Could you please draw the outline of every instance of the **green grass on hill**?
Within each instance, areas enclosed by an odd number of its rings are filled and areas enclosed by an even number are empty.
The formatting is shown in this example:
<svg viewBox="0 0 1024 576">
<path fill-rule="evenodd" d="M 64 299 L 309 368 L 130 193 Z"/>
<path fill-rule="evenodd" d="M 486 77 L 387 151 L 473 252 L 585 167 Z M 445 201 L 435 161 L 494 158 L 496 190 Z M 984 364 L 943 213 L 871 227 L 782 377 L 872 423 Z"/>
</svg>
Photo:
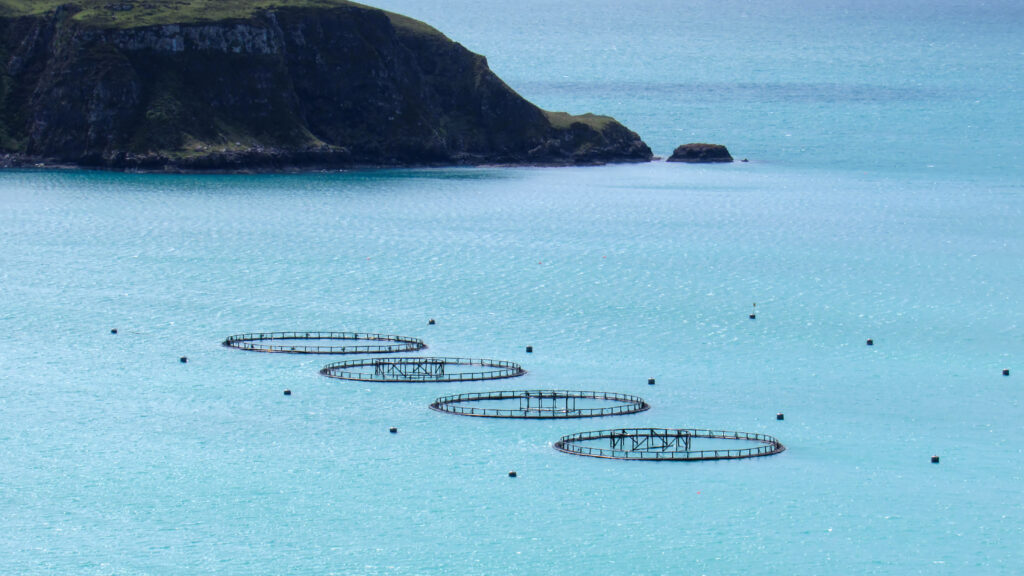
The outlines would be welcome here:
<svg viewBox="0 0 1024 576">
<path fill-rule="evenodd" d="M 0 0 L 0 17 L 38 15 L 50 12 L 62 5 L 73 4 L 82 9 L 75 16 L 76 20 L 95 26 L 117 28 L 129 28 L 154 25 L 195 23 L 200 22 L 248 18 L 255 13 L 267 10 L 287 8 L 328 8 L 344 6 L 369 7 L 345 0 Z M 395 26 L 418 34 L 431 35 L 441 35 L 438 31 L 426 24 L 404 16 L 388 13 Z M 118 10 L 111 7 L 132 6 L 131 10 Z"/>
<path fill-rule="evenodd" d="M 581 123 L 594 129 L 600 132 L 610 123 L 615 122 L 613 118 L 606 116 L 596 115 L 588 113 L 576 116 L 563 112 L 554 112 L 546 111 L 544 112 L 552 126 L 558 129 L 568 129 L 572 124 Z"/>
</svg>

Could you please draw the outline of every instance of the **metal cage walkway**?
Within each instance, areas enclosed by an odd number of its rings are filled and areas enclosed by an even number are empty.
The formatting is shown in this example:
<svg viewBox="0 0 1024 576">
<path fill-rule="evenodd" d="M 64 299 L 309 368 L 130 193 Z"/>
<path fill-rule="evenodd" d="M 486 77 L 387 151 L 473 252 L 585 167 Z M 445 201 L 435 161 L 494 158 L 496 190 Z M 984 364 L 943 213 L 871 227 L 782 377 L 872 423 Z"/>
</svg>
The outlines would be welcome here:
<svg viewBox="0 0 1024 576">
<path fill-rule="evenodd" d="M 498 360 L 449 357 L 403 357 L 401 358 L 374 358 L 344 361 L 329 364 L 321 369 L 320 373 L 329 377 L 346 380 L 374 382 L 456 382 L 488 380 L 517 377 L 527 373 L 520 365 L 513 362 Z M 457 369 L 475 367 L 489 369 L 462 371 Z"/>
<path fill-rule="evenodd" d="M 773 455 L 784 451 L 785 447 L 774 437 L 762 434 L 729 431 L 693 429 L 633 428 L 618 429 L 584 432 L 564 436 L 553 445 L 556 450 L 571 454 L 612 459 L 631 460 L 695 461 L 708 460 L 739 459 Z M 692 440 L 697 438 L 748 441 L 760 444 L 750 448 L 702 450 L 691 450 Z M 607 448 L 583 445 L 587 442 L 601 443 L 607 439 Z"/>
<path fill-rule="evenodd" d="M 422 340 L 415 338 L 373 333 L 308 331 L 306 332 L 272 332 L 250 333 L 229 336 L 222 344 L 227 347 L 242 350 L 273 353 L 313 354 L 384 354 L 419 351 L 427 347 Z M 314 345 L 301 343 L 313 341 L 342 342 L 375 342 L 376 344 Z"/>
<path fill-rule="evenodd" d="M 474 392 L 442 396 L 429 406 L 435 411 L 458 415 L 497 418 L 513 418 L 546 419 L 595 417 L 631 414 L 647 410 L 651 407 L 640 397 L 618 393 L 587 391 L 550 390 L 523 390 L 515 391 Z M 478 403 L 492 401 L 513 401 L 518 400 L 519 408 L 487 408 L 471 405 Z M 607 401 L 615 405 L 593 407 L 578 407 L 577 399 Z"/>
</svg>

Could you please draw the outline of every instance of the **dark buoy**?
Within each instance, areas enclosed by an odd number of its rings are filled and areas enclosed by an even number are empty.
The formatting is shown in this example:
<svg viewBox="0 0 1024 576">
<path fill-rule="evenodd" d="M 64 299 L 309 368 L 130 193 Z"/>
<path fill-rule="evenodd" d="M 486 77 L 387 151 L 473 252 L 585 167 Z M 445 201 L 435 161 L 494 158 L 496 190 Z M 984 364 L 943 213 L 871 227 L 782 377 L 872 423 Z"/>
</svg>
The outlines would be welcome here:
<svg viewBox="0 0 1024 576">
<path fill-rule="evenodd" d="M 749 315 L 749 319 L 753 320 L 756 319 L 756 314 L 752 313 Z"/>
<path fill-rule="evenodd" d="M 742 163 L 746 163 L 750 161 L 746 158 L 743 158 L 741 161 Z"/>
<path fill-rule="evenodd" d="M 432 318 L 428 320 L 428 325 L 435 325 L 436 323 L 434 319 Z"/>
<path fill-rule="evenodd" d="M 931 463 L 937 464 L 940 463 L 940 457 L 936 455 L 935 455 L 931 457 Z"/>
<path fill-rule="evenodd" d="M 873 343 L 873 339 L 867 339 L 866 344 L 868 346 L 873 346 L 874 342 Z"/>
<path fill-rule="evenodd" d="M 390 427 L 389 429 L 389 433 L 394 434 L 398 433 L 397 432 L 397 427 Z"/>
<path fill-rule="evenodd" d="M 516 478 L 517 476 L 517 472 L 515 471 L 510 471 L 507 475 L 511 478 Z"/>
<path fill-rule="evenodd" d="M 649 378 L 648 381 L 648 385 L 655 385 L 656 381 L 655 382 L 655 378 Z"/>
<path fill-rule="evenodd" d="M 292 395 L 292 391 L 290 389 L 286 389 L 282 392 L 285 396 L 289 396 Z"/>
<path fill-rule="evenodd" d="M 749 315 L 749 319 L 753 320 L 756 319 L 756 303 L 753 303 L 752 310 L 752 311 Z"/>
<path fill-rule="evenodd" d="M 1010 370 L 1008 369 L 1003 369 L 1002 371 L 1002 375 L 1005 376 L 1009 376 L 1010 374 Z"/>
<path fill-rule="evenodd" d="M 118 334 L 118 330 L 115 328 L 110 330 L 110 333 L 115 335 Z"/>
<path fill-rule="evenodd" d="M 781 421 L 785 419 L 784 413 L 780 413 L 777 413 L 776 418 L 777 420 Z"/>
<path fill-rule="evenodd" d="M 531 346 L 526 346 L 526 353 L 532 353 L 533 351 L 533 347 Z"/>
<path fill-rule="evenodd" d="M 184 356 L 180 357 L 180 362 L 182 363 L 186 363 L 188 362 L 188 358 Z"/>
</svg>

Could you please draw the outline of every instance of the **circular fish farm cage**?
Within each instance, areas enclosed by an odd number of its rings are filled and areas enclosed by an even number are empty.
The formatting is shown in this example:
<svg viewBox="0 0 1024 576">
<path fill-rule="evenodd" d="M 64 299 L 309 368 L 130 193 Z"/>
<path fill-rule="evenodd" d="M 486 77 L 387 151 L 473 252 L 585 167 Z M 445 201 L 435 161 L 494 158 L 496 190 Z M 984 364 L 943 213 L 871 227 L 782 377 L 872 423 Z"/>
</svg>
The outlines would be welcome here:
<svg viewBox="0 0 1024 576">
<path fill-rule="evenodd" d="M 446 357 L 405 357 L 401 358 L 373 358 L 343 361 L 329 364 L 319 372 L 328 377 L 346 380 L 374 382 L 431 382 L 436 383 L 490 380 L 517 377 L 527 373 L 520 365 L 513 362 L 499 360 Z"/>
<path fill-rule="evenodd" d="M 242 350 L 273 353 L 316 354 L 380 354 L 413 352 L 427 347 L 421 339 L 399 336 L 372 333 L 312 331 L 308 332 L 266 332 L 241 334 L 230 336 L 222 343 L 227 347 Z"/>
<path fill-rule="evenodd" d="M 431 410 L 458 415 L 497 418 L 551 419 L 596 417 L 631 414 L 646 411 L 651 407 L 640 397 L 625 394 L 604 392 L 556 390 L 522 390 L 516 391 L 475 392 L 443 396 L 430 405 Z"/>
<path fill-rule="evenodd" d="M 679 461 L 697 461 L 751 458 L 778 454 L 786 449 L 775 437 L 762 434 L 729 431 L 694 429 L 632 428 L 576 433 L 562 437 L 554 446 L 556 450 L 575 455 L 624 460 Z"/>
</svg>

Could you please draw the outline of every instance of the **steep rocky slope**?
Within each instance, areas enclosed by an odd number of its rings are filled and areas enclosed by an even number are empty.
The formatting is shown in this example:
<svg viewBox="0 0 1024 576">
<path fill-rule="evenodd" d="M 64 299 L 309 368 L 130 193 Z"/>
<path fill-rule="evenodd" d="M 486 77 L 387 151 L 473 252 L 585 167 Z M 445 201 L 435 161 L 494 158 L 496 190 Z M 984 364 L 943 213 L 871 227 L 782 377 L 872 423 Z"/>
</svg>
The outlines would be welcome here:
<svg viewBox="0 0 1024 576">
<path fill-rule="evenodd" d="M 533 164 L 583 164 L 651 160 L 651 151 L 637 135 L 609 117 L 544 112 L 515 93 L 489 69 L 486 60 L 424 24 L 395 14 L 337 0 L 285 2 L 273 7 L 254 2 L 249 11 L 210 21 L 173 9 L 190 3 L 151 0 L 100 5 L 87 1 L 43 9 L 26 9 L 15 0 L 0 0 L 0 151 L 7 166 L 40 161 L 124 169 L 271 169 L 291 167 L 370 165 Z"/>
</svg>

